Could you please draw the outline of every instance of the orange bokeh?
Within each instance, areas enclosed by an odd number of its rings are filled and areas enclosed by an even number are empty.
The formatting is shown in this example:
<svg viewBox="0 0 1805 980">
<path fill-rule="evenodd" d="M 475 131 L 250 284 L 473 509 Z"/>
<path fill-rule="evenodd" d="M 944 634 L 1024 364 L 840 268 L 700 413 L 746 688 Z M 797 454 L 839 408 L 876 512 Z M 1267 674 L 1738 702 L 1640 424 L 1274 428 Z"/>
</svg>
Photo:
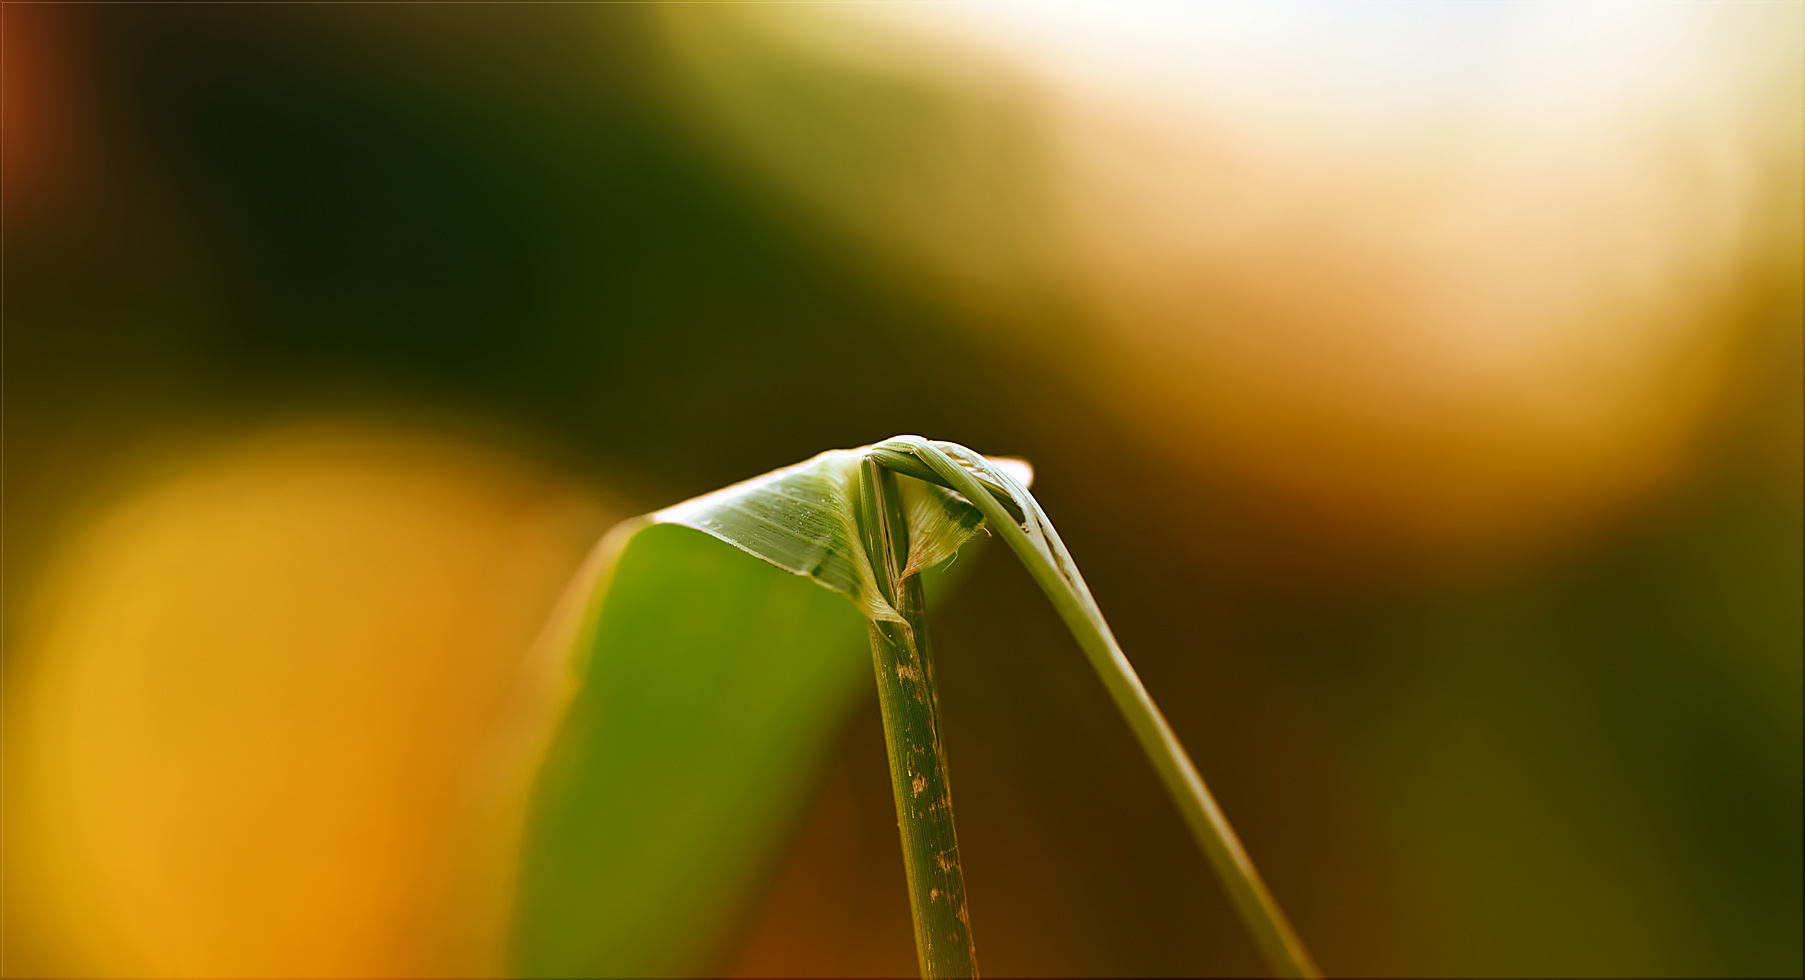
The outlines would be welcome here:
<svg viewBox="0 0 1805 980">
<path fill-rule="evenodd" d="M 74 974 L 408 976 L 495 974 L 511 890 L 513 825 L 536 748 L 557 703 L 559 665 L 529 656 L 536 634 L 602 515 L 572 486 L 508 457 L 434 437 L 337 424 L 284 431 L 214 451 L 131 495 L 63 547 L 18 644 L 8 692 L 27 762 L 9 776 L 10 850 L 39 900 L 23 921 L 52 952 L 45 967 Z"/>
</svg>

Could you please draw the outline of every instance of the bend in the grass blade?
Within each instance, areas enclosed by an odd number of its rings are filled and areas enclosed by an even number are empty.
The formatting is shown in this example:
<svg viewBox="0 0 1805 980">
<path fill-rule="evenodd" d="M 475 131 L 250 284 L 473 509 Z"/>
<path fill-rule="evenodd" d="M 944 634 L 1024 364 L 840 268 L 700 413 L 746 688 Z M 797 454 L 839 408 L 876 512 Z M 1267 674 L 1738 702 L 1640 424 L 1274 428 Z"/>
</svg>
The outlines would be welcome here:
<svg viewBox="0 0 1805 980">
<path fill-rule="evenodd" d="M 516 967 L 527 973 L 582 975 L 699 974 L 717 967 L 724 926 L 742 913 L 777 836 L 794 811 L 835 724 L 858 689 L 857 626 L 873 595 L 899 618 L 881 621 L 901 639 L 924 634 L 918 572 L 945 562 L 983 523 L 983 514 L 954 490 L 917 480 L 896 478 L 910 547 L 885 574 L 916 588 L 904 595 L 870 587 L 857 573 L 866 565 L 843 481 L 863 464 L 863 449 L 831 453 L 616 526 L 593 550 L 562 598 L 538 642 L 539 653 L 563 664 L 545 698 L 563 706 L 562 722 L 544 752 L 526 820 L 512 947 Z M 853 599 L 851 609 L 816 585 Z"/>
<path fill-rule="evenodd" d="M 1320 977 L 1320 972 L 1262 879 L 1186 752 L 1120 648 L 1058 534 L 1027 489 L 975 452 L 958 445 L 904 436 L 879 444 L 883 460 L 906 454 L 918 463 L 910 469 L 927 471 L 982 510 L 991 527 L 1010 545 L 1056 608 L 1092 664 L 1160 776 L 1271 967 L 1282 977 Z M 1020 524 L 998 498 L 1001 489 L 1022 513 Z"/>
<path fill-rule="evenodd" d="M 699 530 L 793 574 L 805 576 L 851 599 L 870 620 L 904 622 L 873 575 L 873 565 L 856 523 L 856 504 L 859 497 L 859 472 L 867 450 L 835 450 L 660 510 L 646 518 L 649 522 L 679 524 Z M 982 523 L 982 513 L 958 494 L 933 483 L 909 482 L 902 494 L 908 515 L 911 549 L 904 576 L 949 559 Z"/>
</svg>

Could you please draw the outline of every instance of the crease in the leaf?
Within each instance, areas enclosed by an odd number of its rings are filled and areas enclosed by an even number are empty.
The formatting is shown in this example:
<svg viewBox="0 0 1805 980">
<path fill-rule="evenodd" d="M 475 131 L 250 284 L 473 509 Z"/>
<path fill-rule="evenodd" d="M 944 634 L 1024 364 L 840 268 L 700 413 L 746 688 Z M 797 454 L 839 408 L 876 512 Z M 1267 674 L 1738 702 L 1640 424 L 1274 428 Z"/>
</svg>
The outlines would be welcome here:
<svg viewBox="0 0 1805 980">
<path fill-rule="evenodd" d="M 803 461 L 660 510 L 649 516 L 652 522 L 678 524 L 699 530 L 786 571 L 807 577 L 851 599 L 868 618 L 900 622 L 902 618 L 880 594 L 856 528 L 854 511 L 860 450 L 832 450 Z M 761 498 L 773 498 L 795 505 L 787 521 L 779 521 L 756 510 Z"/>
<path fill-rule="evenodd" d="M 870 448 L 826 451 L 812 458 L 657 511 L 646 518 L 647 522 L 677 524 L 698 530 L 791 573 L 808 577 L 825 587 L 847 596 L 869 619 L 905 622 L 880 592 L 857 525 L 856 510 L 860 465 Z M 904 571 L 905 577 L 948 561 L 983 524 L 982 512 L 954 491 L 907 476 L 899 477 L 909 524 L 910 555 Z"/>
</svg>

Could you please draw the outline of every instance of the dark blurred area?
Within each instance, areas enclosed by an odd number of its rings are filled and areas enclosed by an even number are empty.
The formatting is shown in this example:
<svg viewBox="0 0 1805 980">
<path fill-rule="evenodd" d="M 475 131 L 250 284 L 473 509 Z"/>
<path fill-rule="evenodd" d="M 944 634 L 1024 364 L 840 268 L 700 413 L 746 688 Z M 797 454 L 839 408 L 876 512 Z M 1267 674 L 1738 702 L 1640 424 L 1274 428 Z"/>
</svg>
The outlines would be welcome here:
<svg viewBox="0 0 1805 980">
<path fill-rule="evenodd" d="M 1673 462 L 1542 536 L 1444 548 L 1342 502 L 1272 491 L 1257 472 L 1177 452 L 1058 356 L 979 322 L 986 315 L 787 193 L 696 119 L 656 7 L 634 5 L 5 5 L 5 314 L 6 974 L 149 971 L 130 958 L 174 902 L 145 885 L 112 892 L 105 911 L 49 857 L 61 840 L 50 792 L 37 703 L 69 689 L 55 661 L 112 543 L 134 541 L 109 514 L 153 497 L 176 549 L 247 540 L 257 522 L 183 537 L 208 505 L 154 495 L 230 470 L 213 499 L 246 508 L 338 451 L 242 449 L 298 426 L 357 449 L 348 472 L 424 459 L 343 554 L 416 516 L 417 486 L 475 488 L 418 538 L 547 543 L 471 546 L 446 564 L 506 554 L 520 585 L 491 629 L 496 658 L 524 644 L 605 519 L 643 512 L 830 449 L 912 432 L 1034 461 L 1036 487 L 1129 653 L 1324 968 L 1334 975 L 1798 975 L 1805 940 L 1800 319 L 1797 271 L 1756 275 L 1719 308 L 1725 381 L 1689 415 Z M 991 975 L 1248 975 L 1259 963 L 1206 866 L 1083 659 L 1025 573 L 991 548 L 937 615 L 935 640 L 977 951 Z M 722 968 L 746 975 L 903 975 L 915 968 L 875 700 L 850 726 L 812 814 Z M 439 956 L 424 925 L 409 942 L 347 937 L 345 958 L 301 972 L 481 972 L 484 952 Z M 193 899 L 182 942 L 233 932 L 232 903 Z M 270 526 L 344 519 L 272 508 Z M 125 812 L 112 833 L 150 847 Z M 323 604 L 295 614 L 312 629 L 332 615 Z"/>
</svg>

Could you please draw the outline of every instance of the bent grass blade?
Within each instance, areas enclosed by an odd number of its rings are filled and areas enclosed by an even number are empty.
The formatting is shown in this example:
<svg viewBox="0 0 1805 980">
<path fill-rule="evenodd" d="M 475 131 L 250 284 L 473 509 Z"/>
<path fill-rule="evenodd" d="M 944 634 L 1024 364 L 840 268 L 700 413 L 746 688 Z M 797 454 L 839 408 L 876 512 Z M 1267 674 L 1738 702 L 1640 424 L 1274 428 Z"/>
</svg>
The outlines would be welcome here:
<svg viewBox="0 0 1805 980">
<path fill-rule="evenodd" d="M 870 683 L 866 612 L 893 624 L 904 620 L 875 589 L 850 510 L 862 453 L 835 452 L 619 525 L 604 538 L 570 586 L 541 643 L 544 655 L 566 663 L 565 715 L 540 768 L 532 800 L 516 893 L 511 955 L 515 971 L 532 976 L 696 976 L 720 972 L 778 848 L 797 819 L 843 719 Z M 903 498 L 916 532 L 908 563 L 911 574 L 949 558 L 977 530 L 982 514 L 944 488 L 907 480 Z M 930 596 L 952 586 L 960 571 L 925 575 Z"/>
<path fill-rule="evenodd" d="M 984 522 L 981 511 L 955 493 L 937 485 L 899 476 L 873 462 L 863 450 L 826 452 L 804 462 L 658 512 L 649 520 L 687 525 L 848 597 L 866 616 L 888 754 L 920 969 L 924 977 L 971 977 L 977 974 L 938 718 L 920 572 L 950 559 Z"/>
<path fill-rule="evenodd" d="M 976 976 L 936 709 L 919 573 L 949 559 L 983 525 L 1004 538 L 1049 598 L 1098 672 L 1274 970 L 1282 976 L 1320 976 L 1185 752 L 1129 664 L 1053 526 L 1024 485 L 1031 474 L 1022 463 L 988 459 L 955 444 L 904 436 L 861 450 L 834 451 L 620 525 L 603 541 L 548 631 L 548 648 L 571 664 L 575 695 L 540 775 L 523 863 L 515 932 L 516 965 L 532 975 L 695 975 L 720 966 L 720 943 L 747 904 L 773 845 L 797 812 L 807 780 L 860 685 L 861 660 L 854 654 L 862 613 L 878 679 L 923 976 Z"/>
<path fill-rule="evenodd" d="M 1322 974 L 1262 879 L 1183 747 L 1126 658 L 1052 524 L 1023 485 L 978 454 L 956 444 L 903 436 L 873 446 L 872 457 L 894 468 L 921 475 L 958 492 L 984 512 L 990 527 L 1007 542 L 1055 607 L 1099 675 L 1219 877 L 1270 967 L 1281 977 L 1317 977 Z"/>
</svg>

